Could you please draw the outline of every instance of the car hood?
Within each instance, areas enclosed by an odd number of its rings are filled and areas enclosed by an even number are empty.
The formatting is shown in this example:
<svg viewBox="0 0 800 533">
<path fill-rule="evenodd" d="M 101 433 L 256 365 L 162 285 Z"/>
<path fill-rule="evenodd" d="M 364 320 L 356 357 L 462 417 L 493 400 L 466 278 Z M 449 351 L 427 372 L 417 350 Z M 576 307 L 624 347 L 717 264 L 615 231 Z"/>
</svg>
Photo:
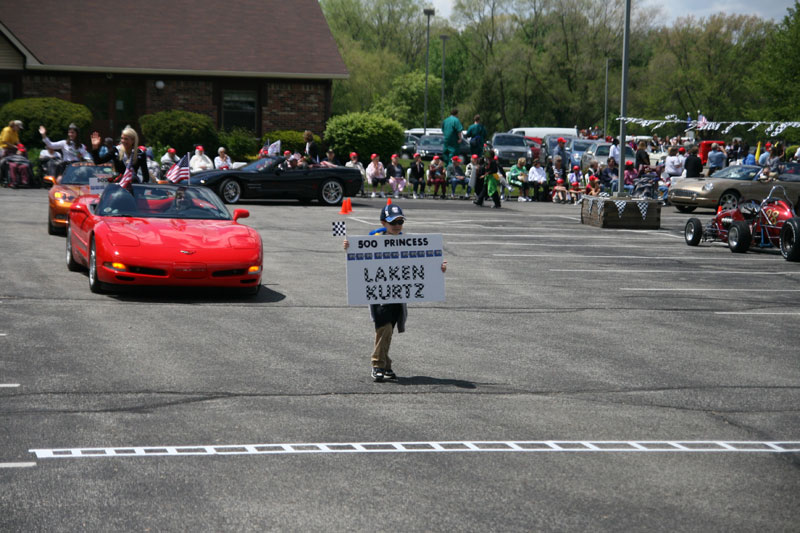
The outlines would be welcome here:
<svg viewBox="0 0 800 533">
<path fill-rule="evenodd" d="M 247 226 L 241 225 L 230 220 L 205 220 L 122 217 L 116 218 L 105 217 L 103 221 L 110 232 L 114 234 L 122 234 L 120 241 L 126 237 L 136 237 L 141 245 L 152 245 L 172 249 L 177 248 L 186 249 L 232 248 L 231 237 L 237 242 L 246 243 L 251 241 L 254 247 L 260 240 L 256 231 Z"/>
<path fill-rule="evenodd" d="M 676 188 L 701 193 L 706 193 L 702 189 L 703 186 L 709 183 L 713 183 L 715 189 L 722 184 L 728 184 L 739 180 L 732 180 L 708 178 L 687 178 L 679 181 L 675 181 L 673 184 Z"/>
<path fill-rule="evenodd" d="M 76 197 L 89 193 L 90 187 L 88 184 L 84 185 L 66 185 L 56 184 L 50 189 L 49 194 L 53 198 L 56 192 L 67 192 L 72 194 Z"/>
</svg>

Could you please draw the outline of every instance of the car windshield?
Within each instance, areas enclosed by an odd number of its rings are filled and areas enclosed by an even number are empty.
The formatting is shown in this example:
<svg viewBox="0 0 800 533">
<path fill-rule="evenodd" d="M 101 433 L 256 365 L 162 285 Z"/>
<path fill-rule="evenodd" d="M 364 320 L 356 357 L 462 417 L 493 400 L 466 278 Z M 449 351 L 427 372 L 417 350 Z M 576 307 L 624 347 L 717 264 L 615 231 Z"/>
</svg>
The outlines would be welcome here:
<svg viewBox="0 0 800 533">
<path fill-rule="evenodd" d="M 443 144 L 443 137 L 439 136 L 425 136 L 421 138 L 420 143 L 423 146 L 435 145 L 439 145 Z"/>
<path fill-rule="evenodd" d="M 269 156 L 264 158 L 261 158 L 243 167 L 242 166 L 242 170 L 249 171 L 260 171 L 268 167 L 274 166 L 278 161 L 283 159 L 273 156 Z"/>
<path fill-rule="evenodd" d="M 125 216 L 147 218 L 194 219 L 227 220 L 231 218 L 227 210 L 213 191 L 204 187 L 190 187 L 171 185 L 132 184 L 132 193 L 116 184 L 110 184 L 104 190 L 95 212 L 100 216 L 117 217 Z"/>
<path fill-rule="evenodd" d="M 583 152 L 587 150 L 593 143 L 586 141 L 578 140 L 574 140 L 571 144 L 571 150 L 578 152 Z"/>
<path fill-rule="evenodd" d="M 524 136 L 513 135 L 498 135 L 494 137 L 493 145 L 498 146 L 513 146 L 526 147 L 525 140 Z"/>
<path fill-rule="evenodd" d="M 96 166 L 91 163 L 77 163 L 66 167 L 60 182 L 63 185 L 88 185 L 90 178 L 94 177 L 101 178 L 110 178 L 115 176 L 116 174 L 111 164 Z"/>
<path fill-rule="evenodd" d="M 595 153 L 596 156 L 608 156 L 610 151 L 610 145 L 599 145 L 601 146 L 597 146 Z"/>
<path fill-rule="evenodd" d="M 753 180 L 760 169 L 759 167 L 751 166 L 730 166 L 714 173 L 713 178 L 731 179 L 735 180 L 748 181 Z"/>
</svg>

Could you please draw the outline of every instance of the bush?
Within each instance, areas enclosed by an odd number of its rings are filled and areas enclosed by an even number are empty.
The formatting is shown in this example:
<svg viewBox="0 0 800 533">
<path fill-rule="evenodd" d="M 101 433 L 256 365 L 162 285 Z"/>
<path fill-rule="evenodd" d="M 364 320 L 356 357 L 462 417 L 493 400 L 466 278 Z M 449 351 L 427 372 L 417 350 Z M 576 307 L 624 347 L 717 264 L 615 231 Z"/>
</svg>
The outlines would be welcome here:
<svg viewBox="0 0 800 533">
<path fill-rule="evenodd" d="M 243 128 L 235 128 L 229 132 L 223 131 L 219 133 L 219 137 L 220 145 L 226 148 L 228 154 L 233 161 L 246 161 L 249 156 L 253 156 L 257 154 L 261 147 L 260 139 L 251 131 Z"/>
<path fill-rule="evenodd" d="M 388 162 L 390 156 L 404 141 L 404 130 L 400 123 L 393 119 L 380 115 L 363 112 L 357 112 L 333 117 L 328 120 L 325 132 L 325 141 L 334 151 L 340 160 L 349 159 L 348 154 L 353 151 L 357 152 L 362 160 L 366 160 L 372 152 L 379 154 L 383 162 Z"/>
<path fill-rule="evenodd" d="M 789 146 L 785 151 L 784 160 L 789 161 L 792 159 L 800 146 L 796 145 L 792 145 L 794 146 Z"/>
<path fill-rule="evenodd" d="M 60 140 L 66 138 L 67 129 L 70 123 L 75 123 L 83 133 L 81 137 L 82 142 L 88 142 L 88 136 L 85 131 L 91 124 L 93 117 L 91 111 L 85 106 L 60 99 L 47 97 L 49 98 L 26 98 L 13 100 L 0 107 L 0 128 L 7 126 L 11 120 L 21 120 L 24 124 L 24 129 L 19 133 L 20 141 L 27 146 L 43 146 L 38 130 L 39 125 L 44 125 L 48 131 L 48 137 L 53 140 Z"/>
<path fill-rule="evenodd" d="M 174 147 L 178 154 L 193 153 L 195 145 L 199 144 L 203 146 L 207 155 L 214 156 L 219 145 L 219 138 L 211 118 L 205 115 L 178 110 L 172 110 L 141 116 L 139 120 L 142 128 L 142 132 L 148 143 Z"/>
<path fill-rule="evenodd" d="M 273 143 L 280 139 L 281 143 L 281 151 L 289 150 L 294 153 L 295 152 L 304 153 L 306 142 L 303 136 L 304 132 L 291 130 L 280 130 L 266 133 L 262 139 L 262 143 L 266 144 L 268 142 Z M 321 139 L 317 134 L 312 137 L 320 145 Z M 320 147 L 320 157 L 324 157 L 321 145 Z"/>
</svg>

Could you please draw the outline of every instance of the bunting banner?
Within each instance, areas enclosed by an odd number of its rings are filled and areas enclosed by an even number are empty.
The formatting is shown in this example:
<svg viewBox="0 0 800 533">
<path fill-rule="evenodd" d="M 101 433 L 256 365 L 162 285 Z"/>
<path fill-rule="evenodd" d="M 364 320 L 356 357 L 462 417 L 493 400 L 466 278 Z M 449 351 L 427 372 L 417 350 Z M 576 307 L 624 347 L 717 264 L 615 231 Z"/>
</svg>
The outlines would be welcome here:
<svg viewBox="0 0 800 533">
<path fill-rule="evenodd" d="M 646 201 L 641 201 L 636 203 L 641 213 L 643 222 L 646 218 L 646 216 L 648 208 L 648 202 Z"/>
<path fill-rule="evenodd" d="M 632 117 L 619 117 L 617 121 L 623 121 L 627 124 L 635 124 L 647 128 L 657 129 L 667 124 L 685 124 L 685 131 L 695 130 L 702 131 L 719 131 L 723 134 L 728 134 L 735 126 L 750 126 L 748 132 L 764 126 L 766 135 L 773 137 L 778 136 L 788 128 L 800 128 L 800 121 L 710 121 L 701 114 L 697 120 L 689 118 L 682 119 L 673 114 L 666 116 L 662 119 L 647 119 Z"/>
<path fill-rule="evenodd" d="M 624 212 L 625 208 L 627 204 L 627 201 L 623 200 L 616 200 L 618 201 L 614 201 L 618 211 L 618 216 L 621 218 Z"/>
</svg>

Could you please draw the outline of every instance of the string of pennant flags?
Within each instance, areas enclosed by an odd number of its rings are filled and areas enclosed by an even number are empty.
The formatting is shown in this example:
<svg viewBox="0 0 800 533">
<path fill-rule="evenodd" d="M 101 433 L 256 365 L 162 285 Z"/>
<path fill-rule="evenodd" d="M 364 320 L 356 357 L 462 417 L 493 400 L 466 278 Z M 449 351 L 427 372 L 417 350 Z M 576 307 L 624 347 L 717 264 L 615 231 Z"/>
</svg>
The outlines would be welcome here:
<svg viewBox="0 0 800 533">
<path fill-rule="evenodd" d="M 688 118 L 682 119 L 673 114 L 665 116 L 663 119 L 647 119 L 631 117 L 620 117 L 616 120 L 623 121 L 627 124 L 636 124 L 643 127 L 656 129 L 668 124 L 686 124 L 685 131 L 697 130 L 698 131 L 721 131 L 723 135 L 728 134 L 735 126 L 751 126 L 747 131 L 752 131 L 760 127 L 766 127 L 765 134 L 769 136 L 778 136 L 788 128 L 800 128 L 800 121 L 709 121 L 704 116 L 700 115 L 697 120 Z"/>
</svg>

